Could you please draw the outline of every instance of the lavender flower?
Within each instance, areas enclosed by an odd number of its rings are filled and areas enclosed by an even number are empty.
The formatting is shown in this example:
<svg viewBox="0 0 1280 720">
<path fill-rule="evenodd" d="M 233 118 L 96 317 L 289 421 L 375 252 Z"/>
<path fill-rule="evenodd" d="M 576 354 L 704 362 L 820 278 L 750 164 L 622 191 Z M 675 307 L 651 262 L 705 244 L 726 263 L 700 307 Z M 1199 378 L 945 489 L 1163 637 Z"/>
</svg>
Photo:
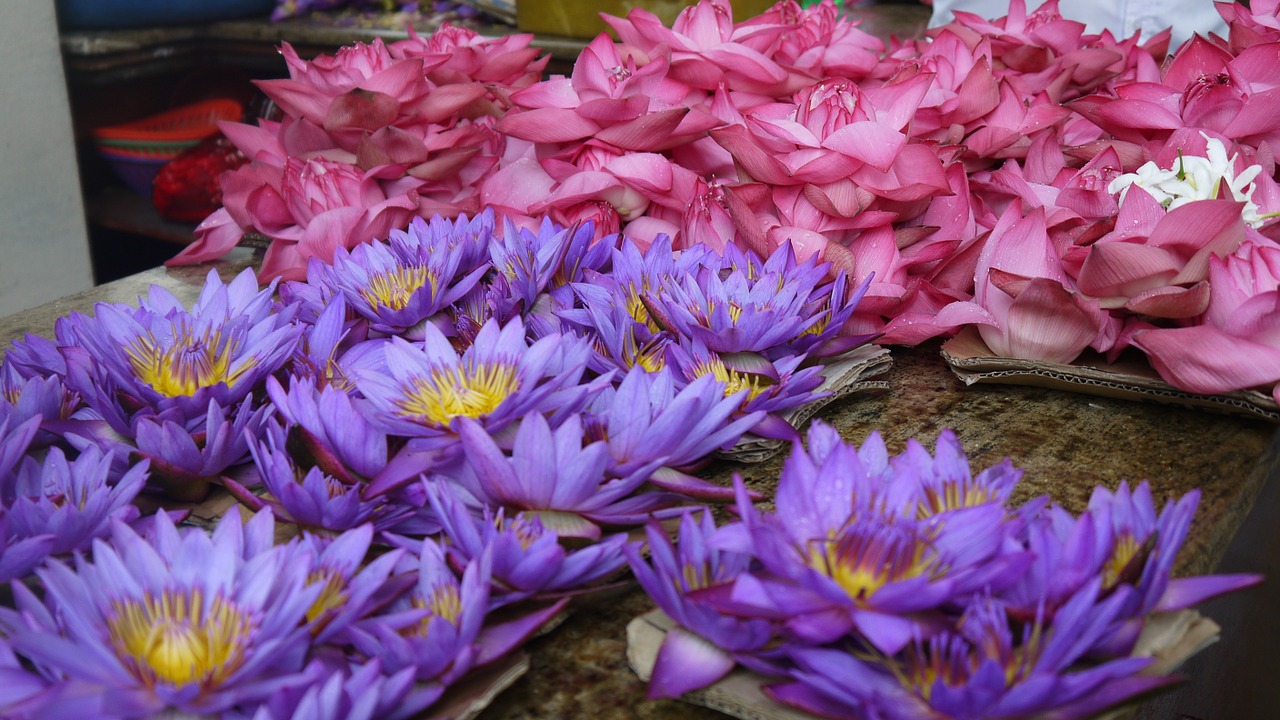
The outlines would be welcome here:
<svg viewBox="0 0 1280 720">
<path fill-rule="evenodd" d="M 728 488 L 711 484 L 681 472 L 681 468 L 691 467 L 718 450 L 731 446 L 747 431 L 764 419 L 764 412 L 738 414 L 741 396 L 725 396 L 722 385 L 711 376 L 703 376 L 678 390 L 670 371 L 649 372 L 634 370 L 625 375 L 616 389 L 608 389 L 598 395 L 586 417 L 586 426 L 606 442 L 611 459 L 609 474 L 621 478 L 659 462 L 662 466 L 650 473 L 649 482 L 657 487 L 704 499 L 732 500 L 732 491 Z"/>
<path fill-rule="evenodd" d="M 460 357 L 442 334 L 432 326 L 426 326 L 424 342 L 420 347 L 395 337 L 384 345 L 385 368 L 367 366 L 356 371 L 356 385 L 377 412 L 370 418 L 388 433 L 409 437 L 436 438 L 452 434 L 457 418 L 477 419 L 490 432 L 497 432 L 528 412 L 571 412 L 583 403 L 592 387 L 579 384 L 588 354 L 587 344 L 578 339 L 553 335 L 529 344 L 525 340 L 523 323 L 517 319 L 501 327 L 491 320 L 479 331 L 474 343 Z"/>
<path fill-rule="evenodd" d="M 165 711 L 198 714 L 218 713 L 237 705 L 260 703 L 276 691 L 297 681 L 309 635 L 302 621 L 319 594 L 319 587 L 306 587 L 307 566 L 291 562 L 287 547 L 267 548 L 246 558 L 246 549 L 258 546 L 253 537 L 271 533 L 270 514 L 260 514 L 243 530 L 237 513 L 227 514 L 211 537 L 202 530 L 176 530 L 163 513 L 157 515 L 152 542 L 141 537 L 124 525 L 116 524 L 112 543 L 95 542 L 93 563 L 80 559 L 74 568 L 54 560 L 38 573 L 47 592 L 43 603 L 22 585 L 13 585 L 17 610 L 0 612 L 0 623 L 15 650 L 45 676 L 70 679 L 100 697 L 106 715 L 134 717 Z"/>
<path fill-rule="evenodd" d="M 417 584 L 406 597 L 398 599 L 386 613 L 357 623 L 349 632 L 355 648 L 369 658 L 378 660 L 386 671 L 394 673 L 412 667 L 415 677 L 434 692 L 433 702 L 445 688 L 474 668 L 487 664 L 505 655 L 525 640 L 563 607 L 563 601 L 503 625 L 484 627 L 488 604 L 491 557 L 487 551 L 467 564 L 460 579 L 450 570 L 442 548 L 430 540 L 424 541 L 419 558 Z"/>
<path fill-rule="evenodd" d="M 404 720 L 417 716 L 431 705 L 439 693 L 433 689 L 419 687 L 415 681 L 413 668 L 406 668 L 394 674 L 385 674 L 376 659 L 362 664 L 345 664 L 336 668 L 318 660 L 308 668 L 307 676 L 315 678 L 308 683 L 295 685 L 275 694 L 248 717 L 254 720 Z"/>
<path fill-rule="evenodd" d="M 699 520 L 690 512 L 681 517 L 677 546 L 673 546 L 669 533 L 654 522 L 645 526 L 651 558 L 647 562 L 636 543 L 625 548 L 627 558 L 638 582 L 663 611 L 679 624 L 664 637 L 648 690 L 649 698 L 671 698 L 710 685 L 723 677 L 739 662 L 765 674 L 780 672 L 766 657 L 780 651 L 770 646 L 777 636 L 775 623 L 762 619 L 741 619 L 725 614 L 699 599 L 699 594 L 717 587 L 728 587 L 751 566 L 751 555 L 717 549 L 712 542 L 716 529 L 709 512 L 704 511 Z"/>
<path fill-rule="evenodd" d="M 56 447 L 51 449 L 41 463 L 29 457 L 12 484 L 0 484 L 0 494 L 8 509 L 9 532 L 13 538 L 34 537 L 51 533 L 56 539 L 49 554 L 59 555 L 76 550 L 88 550 L 93 539 L 107 537 L 112 521 L 130 522 L 138 517 L 140 511 L 131 503 L 145 485 L 148 469 L 145 461 L 134 466 L 113 484 L 107 483 L 111 473 L 111 458 L 90 447 L 72 462 L 68 462 L 62 450 Z"/>
<path fill-rule="evenodd" d="M 536 596 L 541 599 L 565 596 L 584 589 L 619 570 L 626 563 L 621 551 L 627 536 L 616 535 L 571 552 L 562 546 L 555 531 L 543 526 L 537 516 L 517 512 L 509 519 L 502 508 L 495 513 L 486 507 L 482 517 L 475 518 L 448 483 L 434 482 L 427 487 L 432 510 L 442 523 L 444 533 L 450 541 L 449 552 L 462 566 L 489 551 L 492 561 L 490 600 L 491 606 L 507 605 Z"/>
<path fill-rule="evenodd" d="M 449 477 L 459 483 L 479 504 L 524 513 L 527 518 L 537 517 L 543 526 L 554 530 L 559 536 L 599 539 L 602 525 L 632 526 L 644 523 L 653 512 L 662 515 L 673 514 L 688 500 L 682 495 L 640 489 L 661 463 L 658 459 L 622 478 L 611 478 L 605 473 L 610 461 L 607 446 L 601 441 L 585 443 L 580 416 L 571 416 L 554 431 L 543 416 L 531 413 L 522 420 L 515 435 L 512 453 L 509 458 L 490 435 L 475 421 L 463 418 L 458 427 L 466 460 Z"/>
<path fill-rule="evenodd" d="M 465 295 L 488 269 L 485 256 L 493 237 L 494 221 L 492 210 L 487 210 L 470 221 L 465 215 L 452 222 L 436 217 L 429 223 L 417 217 L 406 231 L 393 231 L 387 243 L 361 244 L 349 252 L 339 248 L 335 253 L 332 265 L 317 263 L 315 274 L 309 266 L 309 283 L 320 282 L 341 293 L 349 307 L 377 333 L 418 338 L 420 325 Z"/>
</svg>

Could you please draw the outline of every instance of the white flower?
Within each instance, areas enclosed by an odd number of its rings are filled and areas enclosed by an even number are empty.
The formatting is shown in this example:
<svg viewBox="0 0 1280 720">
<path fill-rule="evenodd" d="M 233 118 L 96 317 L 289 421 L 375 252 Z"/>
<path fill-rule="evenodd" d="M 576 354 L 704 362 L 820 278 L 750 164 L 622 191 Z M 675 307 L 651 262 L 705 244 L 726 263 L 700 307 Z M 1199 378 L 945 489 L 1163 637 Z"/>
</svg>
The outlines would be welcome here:
<svg viewBox="0 0 1280 720">
<path fill-rule="evenodd" d="M 1116 177 L 1107 188 L 1110 193 L 1119 193 L 1119 201 L 1123 203 L 1129 189 L 1134 185 L 1140 186 L 1165 208 L 1170 210 L 1195 201 L 1218 198 L 1224 183 L 1234 200 L 1245 203 L 1241 219 L 1252 227 L 1259 227 L 1265 222 L 1252 198 L 1255 188 L 1254 180 L 1262 170 L 1261 165 L 1251 165 L 1236 175 L 1234 171 L 1236 156 L 1228 157 L 1223 143 L 1202 133 L 1207 142 L 1207 157 L 1180 154 L 1171 169 L 1162 169 L 1154 162 L 1147 162 L 1135 172 Z"/>
</svg>

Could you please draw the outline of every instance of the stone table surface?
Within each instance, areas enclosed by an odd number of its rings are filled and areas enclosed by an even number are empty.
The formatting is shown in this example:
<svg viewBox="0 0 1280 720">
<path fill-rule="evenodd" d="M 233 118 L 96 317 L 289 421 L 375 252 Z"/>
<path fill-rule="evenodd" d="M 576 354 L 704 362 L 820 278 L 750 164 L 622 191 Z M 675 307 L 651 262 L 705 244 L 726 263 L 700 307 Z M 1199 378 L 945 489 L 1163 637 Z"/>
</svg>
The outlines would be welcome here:
<svg viewBox="0 0 1280 720">
<path fill-rule="evenodd" d="M 1171 406 L 1078 395 L 1055 390 L 1016 386 L 964 387 L 940 359 L 936 343 L 917 348 L 893 350 L 894 365 L 886 376 L 889 389 L 842 399 L 824 408 L 819 417 L 835 425 L 848 440 L 859 444 L 873 431 L 881 432 L 891 452 L 900 452 L 911 437 L 931 448 L 940 429 L 953 428 L 965 448 L 975 472 L 1008 457 L 1026 472 L 1014 501 L 1045 494 L 1072 512 L 1082 511 L 1095 484 L 1114 489 L 1121 480 L 1149 480 L 1158 505 L 1200 487 L 1201 503 L 1177 568 L 1180 573 L 1209 573 L 1217 564 L 1277 463 L 1276 428 L 1269 423 Z M 514 720 L 528 718 L 724 718 L 716 712 L 675 702 L 650 702 L 625 663 L 625 623 L 654 607 L 643 593 L 633 588 L 579 601 L 574 612 L 559 628 L 530 644 L 531 670 L 480 716 L 485 720 Z M 154 283 L 166 288 L 188 303 L 195 299 L 210 266 L 170 269 L 157 268 L 0 320 L 0 353 L 25 333 L 51 336 L 56 319 L 73 311 L 90 312 L 97 301 L 132 303 Z M 757 465 L 714 464 L 705 474 L 726 484 L 735 472 L 741 473 L 751 487 L 770 497 L 784 454 Z M 244 255 L 212 266 L 226 279 L 249 263 Z M 1205 652 L 1230 652 L 1220 646 Z"/>
</svg>

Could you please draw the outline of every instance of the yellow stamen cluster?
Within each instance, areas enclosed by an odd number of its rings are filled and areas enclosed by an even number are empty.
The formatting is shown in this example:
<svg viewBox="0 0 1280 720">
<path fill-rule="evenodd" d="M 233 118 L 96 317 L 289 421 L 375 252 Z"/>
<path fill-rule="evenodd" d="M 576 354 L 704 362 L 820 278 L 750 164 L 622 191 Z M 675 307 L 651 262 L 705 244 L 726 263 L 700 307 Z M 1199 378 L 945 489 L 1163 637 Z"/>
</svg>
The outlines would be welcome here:
<svg viewBox="0 0 1280 720">
<path fill-rule="evenodd" d="M 811 541 L 809 545 L 809 566 L 830 577 L 855 601 L 865 601 L 883 586 L 910 578 L 936 575 L 939 571 L 937 559 L 930 547 L 919 538 L 887 538 L 876 534 L 846 533 L 837 538 Z"/>
<path fill-rule="evenodd" d="M 480 363 L 471 362 L 452 367 L 435 367 L 428 376 L 416 378 L 397 404 L 404 415 L 413 419 L 446 428 L 453 418 L 461 416 L 480 418 L 493 412 L 502 402 L 520 387 L 515 365 L 500 362 Z"/>
<path fill-rule="evenodd" d="M 195 683 L 208 687 L 217 686 L 238 669 L 243 663 L 256 626 L 255 618 L 218 594 L 207 605 L 200 589 L 163 591 L 159 596 L 149 594 L 140 600 L 132 599 L 113 603 L 114 614 L 106 623 L 113 648 L 139 680 L 151 687 L 161 683 L 179 686 Z"/>
<path fill-rule="evenodd" d="M 131 344 L 124 348 L 137 377 L 165 397 L 190 396 L 202 388 L 224 383 L 231 385 L 254 364 L 250 357 L 233 368 L 233 361 L 237 353 L 237 343 L 231 338 L 224 338 L 217 330 L 207 329 L 197 337 L 188 327 L 174 327 L 173 343 L 161 343 L 150 333 L 140 336 Z"/>
<path fill-rule="evenodd" d="M 970 479 L 943 482 L 940 487 L 926 487 L 918 509 L 918 518 L 923 519 L 952 510 L 975 507 L 994 501 L 996 498 L 989 487 L 975 483 Z"/>
<path fill-rule="evenodd" d="M 698 364 L 694 369 L 694 375 L 699 376 L 710 374 L 725 385 L 724 395 L 728 397 L 740 391 L 747 390 L 746 402 L 754 399 L 772 388 L 774 384 L 769 378 L 755 374 L 741 372 L 728 368 L 720 358 L 714 358 Z"/>
<path fill-rule="evenodd" d="M 412 606 L 416 609 L 428 610 L 431 614 L 416 625 L 406 628 L 405 632 L 410 635 L 421 637 L 426 637 L 429 631 L 430 620 L 434 617 L 439 617 L 456 626 L 459 621 L 462 611 L 462 604 L 458 587 L 451 585 L 443 585 L 435 590 L 428 599 L 414 593 L 411 599 Z"/>
<path fill-rule="evenodd" d="M 1123 532 L 1115 538 L 1111 554 L 1103 570 L 1103 576 L 1104 588 L 1109 588 L 1115 586 L 1128 565 L 1140 551 L 1141 545 L 1130 532 Z"/>
<path fill-rule="evenodd" d="M 306 613 L 307 621 L 311 623 L 331 612 L 336 610 L 346 603 L 348 597 L 345 580 L 341 573 L 328 568 L 321 568 L 308 573 L 308 585 L 323 584 L 322 590 Z"/>
<path fill-rule="evenodd" d="M 416 291 L 425 286 L 429 286 L 434 293 L 436 283 L 436 279 L 426 267 L 416 266 L 402 266 L 372 276 L 361 294 L 371 305 L 385 307 L 392 310 L 400 310 L 405 308 Z"/>
</svg>

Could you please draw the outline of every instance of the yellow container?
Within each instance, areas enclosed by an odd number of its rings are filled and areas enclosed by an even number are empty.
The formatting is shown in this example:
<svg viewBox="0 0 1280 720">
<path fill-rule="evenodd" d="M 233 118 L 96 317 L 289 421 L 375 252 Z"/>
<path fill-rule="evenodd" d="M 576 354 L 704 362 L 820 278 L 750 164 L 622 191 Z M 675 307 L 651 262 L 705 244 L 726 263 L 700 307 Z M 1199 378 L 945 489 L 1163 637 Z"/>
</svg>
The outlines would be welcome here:
<svg viewBox="0 0 1280 720">
<path fill-rule="evenodd" d="M 695 0 L 518 0 L 516 4 L 518 30 L 538 34 L 591 39 L 608 28 L 599 16 L 601 12 L 623 17 L 634 7 L 654 12 L 669 27 L 684 7 L 695 4 Z M 775 4 L 777 0 L 731 0 L 735 23 L 762 13 Z"/>
</svg>

